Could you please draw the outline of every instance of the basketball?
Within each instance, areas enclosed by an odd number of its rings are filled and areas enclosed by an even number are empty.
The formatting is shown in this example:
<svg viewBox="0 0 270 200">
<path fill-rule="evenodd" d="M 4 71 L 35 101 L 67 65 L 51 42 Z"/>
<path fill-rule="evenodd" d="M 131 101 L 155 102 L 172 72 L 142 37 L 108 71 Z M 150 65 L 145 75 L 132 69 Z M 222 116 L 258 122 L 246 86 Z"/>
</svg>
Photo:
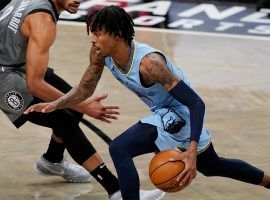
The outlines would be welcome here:
<svg viewBox="0 0 270 200">
<path fill-rule="evenodd" d="M 184 162 L 180 160 L 174 161 L 170 161 L 171 157 L 172 158 L 178 157 L 176 156 L 182 153 L 181 152 L 177 150 L 166 150 L 160 152 L 153 157 L 150 163 L 149 168 L 149 175 L 152 182 L 156 187 L 165 192 L 169 192 L 170 193 L 179 191 L 182 188 L 179 186 L 179 182 L 177 182 L 177 178 L 180 173 L 184 170 L 185 166 Z"/>
</svg>

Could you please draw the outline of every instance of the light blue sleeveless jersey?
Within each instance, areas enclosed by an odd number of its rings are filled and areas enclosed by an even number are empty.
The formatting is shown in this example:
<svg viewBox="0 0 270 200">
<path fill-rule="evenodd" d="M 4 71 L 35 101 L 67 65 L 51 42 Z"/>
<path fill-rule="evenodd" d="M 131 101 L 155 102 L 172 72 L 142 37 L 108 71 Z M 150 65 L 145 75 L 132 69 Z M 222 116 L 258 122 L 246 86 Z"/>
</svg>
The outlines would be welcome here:
<svg viewBox="0 0 270 200">
<path fill-rule="evenodd" d="M 190 86 L 190 84 L 182 70 L 178 68 L 170 61 L 160 51 L 145 44 L 134 41 L 134 48 L 133 55 L 129 70 L 125 73 L 121 71 L 110 56 L 105 59 L 106 65 L 111 71 L 114 76 L 118 80 L 130 90 L 136 94 L 151 110 L 153 114 L 140 120 L 141 122 L 156 126 L 158 131 L 158 136 L 155 142 L 158 148 L 161 150 L 169 149 L 179 147 L 186 149 L 189 147 L 189 140 L 191 131 L 190 126 L 190 117 L 188 108 L 177 101 L 167 92 L 163 86 L 157 83 L 147 88 L 141 85 L 139 69 L 142 59 L 148 54 L 154 52 L 160 53 L 166 59 L 168 68 L 180 79 Z M 210 143 L 210 133 L 205 129 L 203 129 L 201 135 L 198 147 L 198 151 L 205 149 Z"/>
</svg>

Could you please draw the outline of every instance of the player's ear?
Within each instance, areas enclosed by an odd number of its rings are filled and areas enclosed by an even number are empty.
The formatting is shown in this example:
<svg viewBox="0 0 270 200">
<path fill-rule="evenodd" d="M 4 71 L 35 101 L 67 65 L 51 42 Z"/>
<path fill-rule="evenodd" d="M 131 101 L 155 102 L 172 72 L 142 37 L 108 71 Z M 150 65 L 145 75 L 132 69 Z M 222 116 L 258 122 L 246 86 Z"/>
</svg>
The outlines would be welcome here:
<svg viewBox="0 0 270 200">
<path fill-rule="evenodd" d="M 121 37 L 117 35 L 114 35 L 114 38 L 117 42 L 121 40 Z"/>
<path fill-rule="evenodd" d="M 118 35 L 114 34 L 114 37 L 116 41 L 119 41 L 124 38 L 120 36 L 122 36 L 122 32 L 120 31 L 119 30 L 119 35 L 117 34 Z"/>
</svg>

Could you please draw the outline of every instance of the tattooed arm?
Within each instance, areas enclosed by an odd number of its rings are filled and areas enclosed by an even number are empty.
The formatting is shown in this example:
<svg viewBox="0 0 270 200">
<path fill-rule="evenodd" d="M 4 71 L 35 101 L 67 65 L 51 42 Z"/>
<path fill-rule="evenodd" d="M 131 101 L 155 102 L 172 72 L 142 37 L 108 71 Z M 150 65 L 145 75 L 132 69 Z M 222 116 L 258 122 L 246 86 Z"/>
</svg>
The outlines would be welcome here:
<svg viewBox="0 0 270 200">
<path fill-rule="evenodd" d="M 103 71 L 104 67 L 104 59 L 96 49 L 95 47 L 92 47 L 90 53 L 90 63 L 88 67 L 81 80 L 79 85 L 75 87 L 66 94 L 60 98 L 52 102 L 40 103 L 32 105 L 23 113 L 27 114 L 30 112 L 41 112 L 46 113 L 54 111 L 54 110 L 68 107 L 76 110 L 89 116 L 102 121 L 110 123 L 112 119 L 117 119 L 116 115 L 120 114 L 116 110 L 120 108 L 117 106 L 108 105 L 106 106 L 101 104 L 101 101 L 107 97 L 107 95 L 103 95 L 92 98 L 88 98 L 94 93 L 95 89 Z M 88 99 L 85 101 L 83 100 Z"/>
<path fill-rule="evenodd" d="M 95 90 L 104 68 L 104 66 L 99 66 L 90 64 L 84 74 L 79 84 L 79 85 L 76 86 L 65 95 L 58 99 L 57 102 L 57 109 L 66 108 L 81 102 L 85 100 L 93 94 Z"/>
<path fill-rule="evenodd" d="M 140 70 L 140 74 L 142 82 L 143 85 L 147 87 L 154 84 L 155 83 L 159 83 L 168 91 L 170 90 L 180 81 L 178 77 L 177 77 L 168 69 L 167 64 L 163 56 L 158 53 L 151 53 L 146 55 L 143 59 L 141 63 Z"/>
<path fill-rule="evenodd" d="M 70 107 L 81 102 L 82 102 L 93 94 L 102 74 L 104 67 L 104 59 L 99 53 L 95 47 L 92 47 L 90 51 L 89 60 L 90 58 L 90 63 L 83 76 L 79 84 L 79 85 L 76 86 L 66 94 L 57 100 L 57 104 L 56 108 L 59 109 L 63 108 Z"/>
</svg>

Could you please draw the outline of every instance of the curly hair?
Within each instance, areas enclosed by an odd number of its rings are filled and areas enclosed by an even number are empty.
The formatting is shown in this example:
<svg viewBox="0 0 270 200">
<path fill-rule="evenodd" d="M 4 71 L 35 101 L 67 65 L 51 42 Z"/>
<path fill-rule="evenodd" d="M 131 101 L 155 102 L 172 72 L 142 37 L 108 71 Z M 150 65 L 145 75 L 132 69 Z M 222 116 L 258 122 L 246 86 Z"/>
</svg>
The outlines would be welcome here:
<svg viewBox="0 0 270 200">
<path fill-rule="evenodd" d="M 134 23 L 131 17 L 126 13 L 124 9 L 117 6 L 113 6 L 106 7 L 100 10 L 95 11 L 95 12 L 88 16 L 86 23 L 87 25 L 87 33 L 91 32 L 100 31 L 103 27 L 108 34 L 113 34 L 122 38 L 129 44 L 131 43 L 135 34 L 133 24 L 134 26 Z"/>
</svg>

